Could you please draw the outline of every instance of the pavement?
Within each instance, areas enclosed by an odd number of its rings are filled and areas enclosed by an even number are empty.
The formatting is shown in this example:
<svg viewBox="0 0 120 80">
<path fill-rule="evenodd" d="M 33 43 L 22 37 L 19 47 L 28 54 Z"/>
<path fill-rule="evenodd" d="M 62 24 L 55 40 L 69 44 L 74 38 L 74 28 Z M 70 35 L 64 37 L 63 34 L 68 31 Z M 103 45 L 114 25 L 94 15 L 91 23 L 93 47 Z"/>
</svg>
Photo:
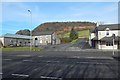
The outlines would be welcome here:
<svg viewBox="0 0 120 80">
<path fill-rule="evenodd" d="M 51 79 L 53 80 L 58 79 L 63 80 L 66 78 L 89 78 L 93 79 L 100 78 L 113 78 L 117 80 L 119 76 L 118 71 L 119 64 L 118 66 L 119 60 L 113 57 L 112 55 L 112 51 L 102 51 L 92 50 L 72 51 L 46 51 L 42 50 L 44 51 L 3 51 L 2 54 L 2 70 L 1 74 L 3 78 L 3 80 L 7 78 L 11 79 L 12 80 L 16 80 L 20 78 L 23 80 L 24 79 L 33 79 L 33 80 L 38 78 L 41 79 Z M 118 54 L 118 53 L 116 50 L 115 53 L 116 57 Z"/>
</svg>

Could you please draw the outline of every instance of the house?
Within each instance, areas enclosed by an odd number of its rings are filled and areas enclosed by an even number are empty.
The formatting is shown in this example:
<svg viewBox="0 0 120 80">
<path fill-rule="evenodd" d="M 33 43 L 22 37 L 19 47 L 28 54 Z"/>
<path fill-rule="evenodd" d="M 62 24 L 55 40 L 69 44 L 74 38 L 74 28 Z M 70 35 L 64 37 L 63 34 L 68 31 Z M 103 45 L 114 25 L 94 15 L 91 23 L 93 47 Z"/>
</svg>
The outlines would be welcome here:
<svg viewBox="0 0 120 80">
<path fill-rule="evenodd" d="M 101 49 L 114 49 L 112 48 L 116 49 L 120 49 L 120 28 L 118 24 L 109 24 L 105 25 L 100 25 L 95 28 L 90 30 L 89 39 L 89 43 L 92 48 Z"/>
<path fill-rule="evenodd" d="M 55 32 L 51 31 L 39 31 L 41 32 L 36 32 L 32 33 L 33 37 L 32 36 L 33 40 L 33 45 L 37 46 L 42 45 L 51 45 L 60 44 L 60 40 Z"/>
<path fill-rule="evenodd" d="M 30 36 L 21 35 L 15 34 L 8 34 L 7 32 L 7 34 L 0 36 L 0 41 L 3 47 L 4 46 L 29 46 L 30 44 Z"/>
</svg>

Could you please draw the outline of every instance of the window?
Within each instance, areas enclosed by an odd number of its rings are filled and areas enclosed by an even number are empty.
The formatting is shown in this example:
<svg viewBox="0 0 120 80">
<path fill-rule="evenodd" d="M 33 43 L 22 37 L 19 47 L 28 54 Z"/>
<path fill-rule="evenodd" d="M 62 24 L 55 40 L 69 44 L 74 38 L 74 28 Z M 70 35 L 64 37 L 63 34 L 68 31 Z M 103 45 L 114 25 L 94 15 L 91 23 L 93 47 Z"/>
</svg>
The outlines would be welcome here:
<svg viewBox="0 0 120 80">
<path fill-rule="evenodd" d="M 108 32 L 107 30 L 106 35 L 109 35 L 109 31 Z"/>
<path fill-rule="evenodd" d="M 42 40 L 40 40 L 40 43 L 42 43 Z"/>
<path fill-rule="evenodd" d="M 110 32 L 109 28 L 106 28 L 106 34 L 108 37 L 109 34 L 109 30 Z"/>
<path fill-rule="evenodd" d="M 113 46 L 113 42 L 106 42 L 106 46 Z"/>
<path fill-rule="evenodd" d="M 12 40 L 10 40 L 10 44 L 13 45 L 14 43 L 14 41 Z"/>
<path fill-rule="evenodd" d="M 37 40 L 37 38 L 34 39 Z"/>
</svg>

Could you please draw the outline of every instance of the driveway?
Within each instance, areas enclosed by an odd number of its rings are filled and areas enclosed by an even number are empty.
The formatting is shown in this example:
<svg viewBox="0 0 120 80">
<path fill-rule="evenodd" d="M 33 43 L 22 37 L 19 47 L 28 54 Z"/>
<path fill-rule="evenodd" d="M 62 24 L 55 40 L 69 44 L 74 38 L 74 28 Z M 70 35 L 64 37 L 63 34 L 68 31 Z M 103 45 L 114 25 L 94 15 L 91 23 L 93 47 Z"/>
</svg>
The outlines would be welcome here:
<svg viewBox="0 0 120 80">
<path fill-rule="evenodd" d="M 71 43 L 64 44 L 54 45 L 48 46 L 46 50 L 49 51 L 80 51 L 82 49 L 89 49 L 90 47 L 87 40 L 84 38 L 80 38 L 76 41 L 77 42 L 73 44 Z"/>
</svg>

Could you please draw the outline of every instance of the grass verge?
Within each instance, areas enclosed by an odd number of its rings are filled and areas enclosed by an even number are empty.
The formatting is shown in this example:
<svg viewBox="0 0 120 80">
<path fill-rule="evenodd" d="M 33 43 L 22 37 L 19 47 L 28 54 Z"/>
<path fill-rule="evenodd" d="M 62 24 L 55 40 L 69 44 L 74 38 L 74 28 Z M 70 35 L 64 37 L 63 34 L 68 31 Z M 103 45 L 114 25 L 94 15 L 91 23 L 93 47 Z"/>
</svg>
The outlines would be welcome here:
<svg viewBox="0 0 120 80">
<path fill-rule="evenodd" d="M 1 48 L 0 50 L 7 51 L 30 51 L 30 47 L 8 47 L 4 48 Z M 39 51 L 44 49 L 42 48 L 34 47 L 33 46 L 31 50 L 34 51 Z"/>
</svg>

